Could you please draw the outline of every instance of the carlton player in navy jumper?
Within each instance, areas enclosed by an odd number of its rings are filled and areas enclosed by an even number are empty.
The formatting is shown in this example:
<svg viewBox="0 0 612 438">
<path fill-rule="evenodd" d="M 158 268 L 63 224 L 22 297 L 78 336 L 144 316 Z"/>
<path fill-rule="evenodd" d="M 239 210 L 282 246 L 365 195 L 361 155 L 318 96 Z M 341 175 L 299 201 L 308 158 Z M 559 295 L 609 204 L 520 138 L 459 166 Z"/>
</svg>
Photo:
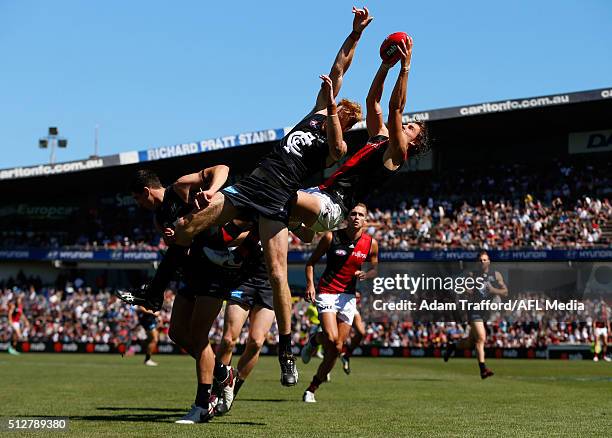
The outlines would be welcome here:
<svg viewBox="0 0 612 438">
<path fill-rule="evenodd" d="M 210 420 L 214 413 L 209 398 L 214 377 L 224 388 L 233 387 L 233 377 L 230 368 L 216 360 L 208 338 L 210 328 L 220 310 L 222 301 L 228 298 L 231 285 L 236 284 L 243 274 L 252 272 L 248 268 L 240 270 L 235 257 L 230 257 L 227 247 L 229 243 L 239 244 L 249 233 L 242 230 L 251 226 L 246 222 L 236 220 L 221 227 L 212 227 L 199 234 L 190 246 L 188 256 L 180 260 L 185 286 L 175 296 L 170 323 L 169 335 L 172 340 L 188 352 L 196 361 L 196 371 L 198 382 L 196 400 L 189 414 L 178 421 L 183 423 L 204 422 Z M 181 215 L 192 210 L 198 201 L 194 199 L 194 192 L 214 192 L 224 184 L 230 169 L 226 166 L 221 165 L 204 169 L 200 172 L 183 176 L 170 186 L 163 187 L 157 175 L 150 170 L 139 170 L 129 186 L 134 198 L 139 206 L 154 211 L 155 224 L 168 244 L 172 244 L 174 238 L 173 223 Z M 122 300 L 131 304 L 143 304 L 149 308 L 158 305 L 129 290 L 116 292 Z M 258 272 L 265 272 L 262 255 L 257 259 L 260 267 Z M 158 285 L 165 292 L 167 283 Z"/>
<path fill-rule="evenodd" d="M 361 117 L 361 109 L 358 104 L 345 100 L 336 105 L 335 99 L 342 84 L 343 77 L 351 64 L 355 49 L 362 32 L 372 20 L 367 9 L 354 9 L 353 30 L 344 42 L 336 57 L 329 76 L 320 76 L 323 82 L 313 109 L 260 163 L 250 176 L 212 196 L 202 196 L 201 203 L 205 208 L 188 214 L 176 223 L 176 245 L 170 248 L 158 269 L 156 276 L 166 276 L 175 271 L 195 235 L 210 226 L 224 224 L 241 213 L 254 213 L 259 215 L 259 230 L 274 296 L 274 308 L 279 328 L 279 360 L 281 367 L 281 384 L 291 387 L 297 383 L 298 376 L 291 348 L 291 296 L 287 280 L 288 222 L 290 200 L 296 196 L 297 190 L 304 187 L 304 181 L 340 159 L 346 152 L 346 144 L 343 139 L 343 132 L 351 128 Z M 160 295 L 159 288 L 152 288 L 151 293 Z"/>
<path fill-rule="evenodd" d="M 364 202 L 366 197 L 372 190 L 396 174 L 407 159 L 409 154 L 418 155 L 427 151 L 427 135 L 425 123 L 419 122 L 412 122 L 402 126 L 402 115 L 406 102 L 407 82 L 412 50 L 412 39 L 408 36 L 408 45 L 400 46 L 401 66 L 397 81 L 389 102 L 389 110 L 388 129 L 384 123 L 380 102 L 382 97 L 384 84 L 388 71 L 393 65 L 382 63 L 373 80 L 366 100 L 367 108 L 366 122 L 369 138 L 367 144 L 347 160 L 344 164 L 319 186 L 300 191 L 292 208 L 292 215 L 306 227 L 315 232 L 320 232 L 335 229 L 341 224 L 350 208 L 360 202 Z"/>
<path fill-rule="evenodd" d="M 275 319 L 273 308 L 273 294 L 268 280 L 263 253 L 256 230 L 249 233 L 246 239 L 234 252 L 240 251 L 241 270 L 245 273 L 238 284 L 233 284 L 228 293 L 225 309 L 223 332 L 223 336 L 216 352 L 216 358 L 230 369 L 234 348 L 241 334 L 242 329 L 248 318 L 248 335 L 243 352 L 234 371 L 235 383 L 224 387 L 222 394 L 215 410 L 215 415 L 223 415 L 231 409 L 234 398 L 257 363 L 261 349 Z"/>
<path fill-rule="evenodd" d="M 324 358 L 303 397 L 303 401 L 311 403 L 316 402 L 314 395 L 321 383 L 325 382 L 328 374 L 333 368 L 343 349 L 343 345 L 350 333 L 356 311 L 356 282 L 376 277 L 378 261 L 378 244 L 370 235 L 364 232 L 367 210 L 365 205 L 359 203 L 349 213 L 347 228 L 325 234 L 306 264 L 306 278 L 307 282 L 306 299 L 316 303 L 323 331 L 312 336 L 302 351 L 302 360 L 307 363 L 318 345 L 322 344 L 324 349 Z M 316 292 L 314 284 L 314 266 L 323 255 L 328 255 L 326 268 L 319 281 Z M 362 270 L 362 266 L 368 260 L 371 266 L 367 272 Z"/>
<path fill-rule="evenodd" d="M 139 169 L 129 184 L 129 190 L 136 203 L 140 207 L 154 212 L 154 224 L 157 230 L 161 232 L 170 252 L 176 254 L 174 242 L 175 238 L 174 224 L 177 219 L 201 206 L 201 200 L 211 196 L 225 184 L 229 173 L 229 167 L 224 165 L 217 165 L 206 168 L 199 172 L 185 175 L 167 187 L 163 186 L 157 174 L 147 169 Z M 129 304 L 140 305 L 152 311 L 159 311 L 163 302 L 163 295 L 167 285 L 175 275 L 177 265 L 170 269 L 170 264 L 166 264 L 167 269 L 161 269 L 164 275 L 159 275 L 159 269 L 150 285 L 140 290 L 129 289 L 116 291 L 116 295 L 123 301 Z"/>
<path fill-rule="evenodd" d="M 188 352 L 196 361 L 197 388 L 195 400 L 188 414 L 176 422 L 190 424 L 210 421 L 214 415 L 211 394 L 213 379 L 218 382 L 223 395 L 223 406 L 227 412 L 231 404 L 235 389 L 233 371 L 220 360 L 216 360 L 209 341 L 209 332 L 224 300 L 228 301 L 227 308 L 243 307 L 254 308 L 255 313 L 251 315 L 250 342 L 238 365 L 240 374 L 244 379 L 255 365 L 259 351 L 255 346 L 261 345 L 274 319 L 272 308 L 272 292 L 269 284 L 262 251 L 256 231 L 251 231 L 254 223 L 237 219 L 221 227 L 213 226 L 198 234 L 189 248 L 189 255 L 181 260 L 182 286 L 175 297 L 170 324 L 169 334 L 172 340 Z M 138 171 L 132 183 L 133 196 L 140 206 L 155 210 L 155 221 L 167 242 L 171 243 L 173 236 L 172 224 L 181 212 L 192 209 L 189 193 L 199 190 L 219 187 L 225 179 L 228 169 L 224 166 L 204 169 L 200 179 L 194 174 L 181 177 L 174 185 L 164 188 L 155 173 L 145 170 Z M 237 247 L 231 251 L 226 247 L 230 244 Z"/>
<path fill-rule="evenodd" d="M 471 297 L 473 302 L 479 302 L 483 300 L 489 300 L 496 296 L 507 297 L 508 293 L 508 289 L 500 272 L 492 270 L 489 256 L 486 251 L 480 251 L 478 258 L 480 266 L 476 271 L 469 273 L 473 277 L 481 277 L 483 280 L 482 287 L 467 290 L 467 297 Z M 486 367 L 485 360 L 486 322 L 488 318 L 488 312 L 469 310 L 467 313 L 470 330 L 469 338 L 460 342 L 460 348 L 475 348 L 476 350 L 481 379 L 485 379 L 494 375 L 492 371 Z M 443 358 L 446 363 L 449 359 L 456 349 L 458 345 L 453 342 L 448 342 Z"/>
<path fill-rule="evenodd" d="M 197 361 L 197 372 L 198 382 L 195 401 L 190 411 L 176 423 L 190 424 L 209 421 L 214 415 L 226 413 L 231 406 L 235 389 L 235 379 L 234 372 L 229 364 L 229 358 L 215 357 L 210 346 L 209 333 L 225 300 L 227 308 L 233 308 L 237 305 L 255 309 L 256 313 L 251 316 L 252 327 L 249 336 L 255 338 L 258 345 L 262 345 L 265 334 L 269 331 L 274 319 L 272 308 L 272 292 L 267 276 L 262 249 L 256 231 L 243 233 L 231 244 L 239 246 L 230 252 L 226 247 L 225 228 L 214 226 L 199 234 L 190 248 L 189 262 L 183 268 L 186 287 L 178 292 L 186 296 L 195 296 L 191 318 L 190 337 L 189 342 Z M 238 366 L 238 370 L 243 381 L 256 364 L 259 351 L 249 344 L 250 350 L 245 351 Z M 213 376 L 218 383 L 222 402 L 216 405 L 215 412 L 209 398 Z M 251 228 L 251 224 L 237 220 L 234 224 L 245 230 Z M 200 248 L 196 247 L 197 241 L 201 241 Z M 216 228 L 221 228 L 220 232 L 213 232 Z"/>
<path fill-rule="evenodd" d="M 159 340 L 158 321 L 159 313 L 148 310 L 142 306 L 138 306 L 137 311 L 137 315 L 139 323 L 142 326 L 146 333 L 146 340 L 144 341 L 145 351 L 145 355 L 144 364 L 147 366 L 157 366 L 158 364 L 152 360 L 152 354 L 156 351 Z"/>
</svg>

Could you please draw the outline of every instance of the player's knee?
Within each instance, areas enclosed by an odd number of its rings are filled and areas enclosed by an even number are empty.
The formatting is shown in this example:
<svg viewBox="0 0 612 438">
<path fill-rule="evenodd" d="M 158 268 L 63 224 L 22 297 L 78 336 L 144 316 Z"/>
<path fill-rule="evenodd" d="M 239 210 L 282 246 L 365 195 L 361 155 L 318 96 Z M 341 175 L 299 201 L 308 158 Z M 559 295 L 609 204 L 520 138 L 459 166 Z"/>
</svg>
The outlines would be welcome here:
<svg viewBox="0 0 612 438">
<path fill-rule="evenodd" d="M 260 351 L 262 348 L 264 344 L 264 339 L 263 337 L 259 337 L 255 338 L 256 337 L 249 336 L 247 340 L 247 342 L 246 347 L 254 351 Z"/>
<path fill-rule="evenodd" d="M 342 354 L 343 348 L 343 342 L 336 342 L 335 345 L 335 352 L 338 356 Z"/>
<path fill-rule="evenodd" d="M 335 346 L 337 342 L 337 336 L 331 333 L 324 333 L 323 336 L 323 340 L 324 344 L 326 344 L 330 347 L 336 348 L 335 347 Z"/>
<path fill-rule="evenodd" d="M 237 340 L 230 334 L 226 334 L 222 337 L 221 344 L 222 348 L 227 351 L 233 351 L 234 348 L 237 342 Z"/>
<path fill-rule="evenodd" d="M 268 272 L 271 282 L 275 280 L 277 281 L 286 279 L 287 275 L 286 254 L 285 258 L 281 257 L 278 253 L 274 248 L 267 248 L 271 253 L 266 258 L 266 263 L 268 268 Z"/>
<path fill-rule="evenodd" d="M 282 287 L 282 285 L 286 283 L 286 273 L 282 272 L 280 269 L 276 269 L 276 267 L 274 267 L 270 270 L 269 281 L 270 283 L 273 288 L 277 288 Z"/>
</svg>

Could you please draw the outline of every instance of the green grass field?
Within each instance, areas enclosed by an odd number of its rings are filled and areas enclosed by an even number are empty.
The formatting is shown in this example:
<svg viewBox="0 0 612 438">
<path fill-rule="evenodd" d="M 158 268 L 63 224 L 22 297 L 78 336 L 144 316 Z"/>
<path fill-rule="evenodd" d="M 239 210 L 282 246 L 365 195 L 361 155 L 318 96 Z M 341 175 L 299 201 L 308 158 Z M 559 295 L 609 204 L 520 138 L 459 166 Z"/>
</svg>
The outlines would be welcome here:
<svg viewBox="0 0 612 438">
<path fill-rule="evenodd" d="M 244 385 L 232 412 L 208 424 L 192 425 L 177 425 L 172 422 L 187 412 L 195 394 L 193 363 L 189 357 L 157 356 L 160 367 L 154 368 L 142 366 L 142 356 L 126 358 L 108 355 L 26 354 L 16 357 L 3 354 L 0 358 L 0 416 L 67 416 L 71 419 L 69 435 L 80 436 L 269 436 L 443 436 L 609 436 L 612 425 L 612 364 L 587 361 L 493 360 L 487 363 L 497 374 L 484 382 L 478 377 L 475 360 L 455 359 L 447 364 L 435 359 L 352 359 L 353 373 L 347 377 L 338 366 L 332 373 L 332 382 L 323 385 L 317 393 L 318 404 L 301 403 L 301 396 L 319 362 L 316 358 L 307 366 L 300 364 L 300 384 L 294 388 L 280 387 L 276 358 L 263 357 L 250 379 Z"/>
</svg>

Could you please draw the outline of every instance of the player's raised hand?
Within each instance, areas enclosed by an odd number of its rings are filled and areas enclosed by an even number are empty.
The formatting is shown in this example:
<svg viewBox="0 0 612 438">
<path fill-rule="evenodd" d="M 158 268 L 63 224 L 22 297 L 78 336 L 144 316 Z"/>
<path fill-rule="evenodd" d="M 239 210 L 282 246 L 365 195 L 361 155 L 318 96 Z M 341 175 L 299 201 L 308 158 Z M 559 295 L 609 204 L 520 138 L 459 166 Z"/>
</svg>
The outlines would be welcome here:
<svg viewBox="0 0 612 438">
<path fill-rule="evenodd" d="M 352 11 L 354 15 L 353 22 L 353 30 L 360 33 L 365 29 L 374 18 L 374 17 L 370 16 L 369 10 L 365 6 L 363 9 L 359 9 L 353 6 Z"/>
<path fill-rule="evenodd" d="M 336 104 L 335 100 L 333 87 L 333 83 L 329 76 L 325 75 L 321 75 L 319 76 L 322 81 L 321 87 L 322 87 L 324 101 L 327 106 L 333 106 Z"/>
<path fill-rule="evenodd" d="M 408 35 L 408 45 L 403 40 L 397 45 L 400 56 L 401 63 L 402 67 L 405 67 L 409 68 L 410 66 L 412 50 L 412 38 Z"/>
</svg>

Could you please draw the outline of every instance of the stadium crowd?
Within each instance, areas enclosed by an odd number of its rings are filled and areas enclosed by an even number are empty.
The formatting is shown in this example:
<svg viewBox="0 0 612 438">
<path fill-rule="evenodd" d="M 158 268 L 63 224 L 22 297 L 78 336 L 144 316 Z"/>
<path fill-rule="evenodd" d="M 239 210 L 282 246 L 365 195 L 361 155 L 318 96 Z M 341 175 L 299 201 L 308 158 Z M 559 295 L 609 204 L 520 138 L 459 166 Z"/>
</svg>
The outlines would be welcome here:
<svg viewBox="0 0 612 438">
<path fill-rule="evenodd" d="M 611 242 L 603 233 L 603 227 L 612 224 L 612 205 L 609 198 L 612 193 L 612 164 L 567 163 L 553 161 L 545 165 L 495 165 L 487 168 L 457 169 L 450 172 L 430 174 L 425 177 L 412 173 L 401 173 L 382 188 L 374 188 L 369 200 L 368 232 L 378 240 L 382 249 L 404 250 L 411 249 L 435 250 L 448 249 L 575 249 L 610 246 Z M 153 228 L 150 214 L 138 209 L 127 193 L 117 199 L 109 195 L 106 202 L 83 209 L 74 208 L 74 214 L 58 222 L 58 230 L 49 229 L 49 222 L 43 230 L 29 220 L 9 220 L 0 232 L 0 248 L 15 249 L 32 247 L 55 248 L 146 250 L 164 249 L 164 243 Z M 292 250 L 309 248 L 293 235 L 289 242 Z M 65 230 L 65 221 L 74 225 Z"/>
<path fill-rule="evenodd" d="M 390 210 L 375 209 L 369 212 L 368 232 L 376 238 L 381 249 L 404 250 L 414 249 L 429 250 L 466 249 L 470 250 L 483 249 L 578 249 L 610 245 L 609 241 L 603 237 L 602 227 L 612 220 L 612 206 L 607 199 L 603 200 L 586 198 L 578 201 L 569 208 L 565 208 L 560 198 L 555 199 L 550 207 L 528 197 L 523 208 L 515 206 L 509 201 L 501 202 L 484 201 L 479 205 L 469 205 L 466 201 L 455 209 L 448 211 L 442 206 L 436 206 L 430 197 L 423 206 L 415 198 L 411 206 L 402 200 L 398 209 Z M 306 245 L 293 238 L 291 244 L 292 249 L 307 249 Z"/>
<path fill-rule="evenodd" d="M 424 178 L 409 174 L 399 175 L 386 187 L 374 191 L 367 202 L 370 208 L 368 230 L 379 242 L 381 248 L 398 250 L 419 249 L 426 250 L 461 249 L 575 249 L 610 246 L 610 240 L 603 235 L 603 226 L 612 225 L 612 205 L 609 198 L 612 193 L 612 164 L 570 164 L 554 161 L 545 166 L 499 165 L 483 169 L 461 169 Z M 304 245 L 297 239 L 292 239 L 292 249 L 305 249 Z"/>
<path fill-rule="evenodd" d="M 546 165 L 494 165 L 484 168 L 454 170 L 421 177 L 414 173 L 401 173 L 385 187 L 373 189 L 369 203 L 368 232 L 376 238 L 383 249 L 541 249 L 608 247 L 612 244 L 602 230 L 612 223 L 612 163 L 574 162 L 570 164 L 552 160 Z M 10 339 L 10 325 L 6 317 L 8 302 L 22 295 L 29 326 L 23 332 L 28 340 L 120 343 L 136 341 L 144 336 L 134 310 L 117 301 L 105 284 L 86 285 L 81 281 L 58 281 L 54 286 L 43 286 L 41 279 L 21 277 L 15 279 L 5 279 L 0 282 L 0 342 Z M 149 250 L 164 249 L 164 243 L 153 228 L 150 214 L 139 209 L 127 193 L 118 198 L 110 195 L 89 207 L 57 210 L 73 216 L 62 216 L 54 230 L 53 220 L 47 217 L 43 229 L 30 220 L 15 219 L 12 214 L 20 208 L 3 207 L 0 212 L 5 224 L 0 232 L 0 249 L 69 247 L 82 249 Z M 590 320 L 595 303 L 588 301 L 579 321 L 574 314 L 491 314 L 489 344 L 504 347 L 536 346 L 567 342 L 588 344 L 593 338 Z M 422 347 L 442 345 L 447 339 L 465 335 L 465 324 L 437 324 L 373 319 L 367 323 L 365 343 L 386 346 L 411 346 Z M 313 324 L 307 313 L 307 303 L 300 301 L 294 308 L 295 342 L 304 343 Z M 168 291 L 165 306 L 160 315 L 160 341 L 166 341 L 173 293 Z M 220 341 L 223 321 L 220 316 L 213 327 L 212 342 Z M 290 247 L 295 250 L 311 248 L 294 237 L 290 239 Z M 267 339 L 272 344 L 277 335 L 272 331 Z M 65 230 L 66 222 L 73 224 Z"/>
<path fill-rule="evenodd" d="M 135 309 L 122 303 L 106 288 L 99 289 L 90 287 L 79 281 L 67 282 L 62 286 L 41 286 L 39 279 L 22 277 L 18 279 L 10 279 L 0 284 L 0 342 L 10 342 L 12 332 L 7 314 L 9 302 L 16 302 L 18 295 L 22 297 L 24 315 L 28 323 L 23 331 L 23 339 L 32 342 L 87 342 L 116 344 L 140 342 L 145 338 L 145 331 L 139 324 Z M 487 347 L 535 347 L 565 343 L 593 343 L 592 321 L 602 303 L 596 300 L 584 300 L 585 310 L 578 314 L 571 312 L 518 311 L 493 314 L 489 317 Z M 457 339 L 467 334 L 468 326 L 463 323 L 423 323 L 401 320 L 389 316 L 369 321 L 366 296 L 362 310 L 366 324 L 366 334 L 363 344 L 396 347 L 440 347 L 449 339 Z M 317 324 L 316 316 L 307 310 L 310 304 L 300 299 L 293 308 L 294 341 L 301 346 L 306 342 L 313 325 Z M 170 288 L 166 293 L 164 305 L 158 319 L 161 342 L 170 342 L 168 330 L 174 293 Z M 213 343 L 219 343 L 222 337 L 223 317 L 221 313 L 213 326 L 210 337 Z M 267 337 L 267 344 L 275 344 L 277 336 L 275 324 Z M 245 326 L 238 343 L 245 343 L 247 336 L 247 328 Z M 516 297 L 521 298 L 536 298 L 535 294 Z"/>
</svg>

